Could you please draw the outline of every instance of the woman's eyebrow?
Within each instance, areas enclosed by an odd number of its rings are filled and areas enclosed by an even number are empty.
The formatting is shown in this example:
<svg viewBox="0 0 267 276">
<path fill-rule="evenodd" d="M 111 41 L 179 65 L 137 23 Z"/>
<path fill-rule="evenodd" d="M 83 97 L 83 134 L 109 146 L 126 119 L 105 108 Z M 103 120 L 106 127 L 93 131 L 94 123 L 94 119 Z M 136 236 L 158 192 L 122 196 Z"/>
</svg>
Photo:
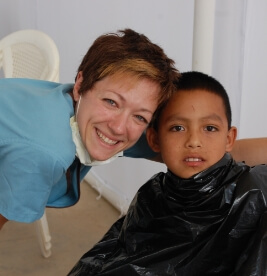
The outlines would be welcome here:
<svg viewBox="0 0 267 276">
<path fill-rule="evenodd" d="M 121 101 L 125 102 L 128 101 L 124 98 L 122 94 L 118 93 L 115 91 L 111 90 L 107 90 L 107 92 L 109 92 L 115 94 Z M 141 112 L 146 112 L 151 114 L 155 113 L 154 112 L 146 108 L 141 108 L 137 110 Z"/>
</svg>

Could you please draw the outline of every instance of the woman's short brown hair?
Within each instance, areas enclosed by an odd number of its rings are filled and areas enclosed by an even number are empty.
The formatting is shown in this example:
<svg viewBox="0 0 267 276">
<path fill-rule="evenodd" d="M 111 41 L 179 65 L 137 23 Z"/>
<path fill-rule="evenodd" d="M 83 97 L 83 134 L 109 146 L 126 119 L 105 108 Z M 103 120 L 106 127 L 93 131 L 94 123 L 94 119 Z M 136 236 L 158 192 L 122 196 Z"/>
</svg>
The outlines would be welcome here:
<svg viewBox="0 0 267 276">
<path fill-rule="evenodd" d="M 84 57 L 78 69 L 78 72 L 82 71 L 83 77 L 79 93 L 82 94 L 91 89 L 95 83 L 107 76 L 117 73 L 129 73 L 139 78 L 146 78 L 158 83 L 161 89 L 161 92 L 159 96 L 159 104 L 167 99 L 174 90 L 173 82 L 179 76 L 179 72 L 174 66 L 174 61 L 168 58 L 161 47 L 153 43 L 144 35 L 136 32 L 130 29 L 119 30 L 118 33 L 111 33 L 103 35 L 97 38 Z"/>
</svg>

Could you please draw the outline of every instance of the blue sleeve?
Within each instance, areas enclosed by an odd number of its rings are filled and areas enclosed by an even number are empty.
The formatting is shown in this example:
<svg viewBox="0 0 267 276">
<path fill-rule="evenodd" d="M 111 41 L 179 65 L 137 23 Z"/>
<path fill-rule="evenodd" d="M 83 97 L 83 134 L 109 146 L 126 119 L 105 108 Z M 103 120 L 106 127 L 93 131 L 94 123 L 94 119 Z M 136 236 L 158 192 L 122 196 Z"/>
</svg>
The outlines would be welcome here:
<svg viewBox="0 0 267 276">
<path fill-rule="evenodd" d="M 124 156 L 128 157 L 139 158 L 147 158 L 147 159 L 155 157 L 157 155 L 149 146 L 147 142 L 146 136 L 144 132 L 135 145 L 128 149 L 124 151 Z"/>
<path fill-rule="evenodd" d="M 0 214 L 10 220 L 29 223 L 41 218 L 45 209 L 45 207 L 53 186 L 64 173 L 64 169 L 53 156 L 41 149 L 24 143 L 16 143 L 8 145 L 4 145 L 1 150 L 0 171 Z"/>
</svg>

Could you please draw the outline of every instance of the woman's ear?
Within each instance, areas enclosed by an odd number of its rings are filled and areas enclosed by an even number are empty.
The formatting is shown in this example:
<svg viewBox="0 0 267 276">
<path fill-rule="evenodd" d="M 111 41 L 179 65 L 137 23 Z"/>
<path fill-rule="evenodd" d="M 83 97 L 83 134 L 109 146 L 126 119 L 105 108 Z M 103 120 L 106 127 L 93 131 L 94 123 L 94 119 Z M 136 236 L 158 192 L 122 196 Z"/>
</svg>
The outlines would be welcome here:
<svg viewBox="0 0 267 276">
<path fill-rule="evenodd" d="M 237 135 L 237 128 L 235 127 L 231 127 L 229 131 L 228 132 L 227 139 L 226 148 L 226 152 L 230 152 L 232 149 L 234 145 Z"/>
<path fill-rule="evenodd" d="M 154 152 L 160 152 L 159 142 L 158 139 L 158 134 L 154 128 L 150 127 L 146 130 L 146 135 L 148 143 L 151 148 Z"/>
<path fill-rule="evenodd" d="M 81 84 L 83 80 L 83 78 L 82 71 L 79 71 L 77 75 L 77 77 L 74 85 L 73 92 L 73 96 L 75 101 L 77 102 L 79 100 L 80 96 L 79 92 L 80 90 Z"/>
</svg>

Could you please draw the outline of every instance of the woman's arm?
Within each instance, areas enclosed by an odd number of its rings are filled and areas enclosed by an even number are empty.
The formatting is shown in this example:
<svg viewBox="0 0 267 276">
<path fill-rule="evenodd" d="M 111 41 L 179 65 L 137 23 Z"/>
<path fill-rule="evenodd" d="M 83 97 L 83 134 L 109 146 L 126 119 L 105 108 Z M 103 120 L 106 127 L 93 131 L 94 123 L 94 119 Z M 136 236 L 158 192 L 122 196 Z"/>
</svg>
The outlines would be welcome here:
<svg viewBox="0 0 267 276">
<path fill-rule="evenodd" d="M 249 139 L 244 139 L 236 140 L 234 147 L 231 153 L 233 157 L 236 161 L 244 161 L 247 165 L 252 166 L 262 164 L 267 164 L 267 138 L 247 138 Z"/>
</svg>

